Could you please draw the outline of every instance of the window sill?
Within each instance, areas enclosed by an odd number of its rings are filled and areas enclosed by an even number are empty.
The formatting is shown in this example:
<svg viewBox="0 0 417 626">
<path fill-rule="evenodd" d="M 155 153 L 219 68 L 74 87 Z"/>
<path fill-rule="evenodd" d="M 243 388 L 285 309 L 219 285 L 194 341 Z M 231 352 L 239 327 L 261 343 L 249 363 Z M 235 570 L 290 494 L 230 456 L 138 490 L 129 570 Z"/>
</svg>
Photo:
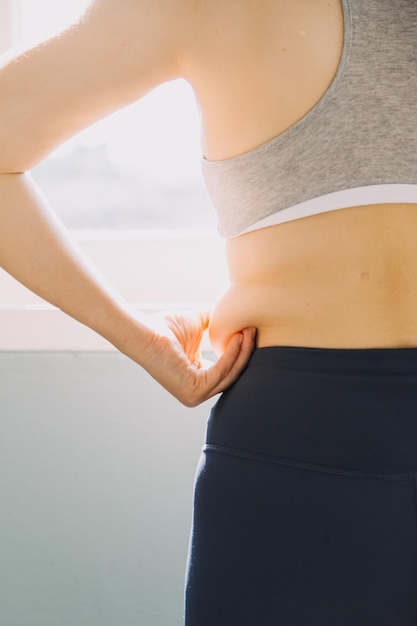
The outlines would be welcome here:
<svg viewBox="0 0 417 626">
<path fill-rule="evenodd" d="M 226 287 L 227 272 L 223 252 L 223 242 L 211 231 L 160 230 L 156 231 L 119 231 L 105 232 L 97 231 L 73 233 L 74 238 L 111 283 L 139 310 L 145 312 L 168 310 L 183 312 L 210 309 L 218 297 Z M 3 271 L 0 271 L 0 351 L 113 351 L 114 347 L 94 332 L 75 321 L 25 288 Z M 210 351 L 209 341 L 206 337 L 203 342 L 203 351 Z"/>
</svg>

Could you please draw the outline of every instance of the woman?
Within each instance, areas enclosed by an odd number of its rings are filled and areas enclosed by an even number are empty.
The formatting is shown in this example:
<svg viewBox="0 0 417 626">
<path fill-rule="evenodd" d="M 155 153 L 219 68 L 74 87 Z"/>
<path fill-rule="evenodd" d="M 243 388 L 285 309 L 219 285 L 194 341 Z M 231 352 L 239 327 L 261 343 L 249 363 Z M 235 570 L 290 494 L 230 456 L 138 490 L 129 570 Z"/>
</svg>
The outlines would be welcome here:
<svg viewBox="0 0 417 626">
<path fill-rule="evenodd" d="M 211 414 L 198 477 L 187 583 L 186 626 L 334 626 L 408 626 L 417 622 L 417 420 L 417 300 L 415 296 L 417 261 L 414 233 L 417 226 L 417 65 L 415 58 L 417 7 L 415 0 L 244 0 L 238 3 L 152 0 L 118 3 L 114 0 L 95 0 L 82 21 L 65 33 L 5 64 L 0 75 L 0 154 L 1 188 L 0 259 L 4 268 L 43 297 L 97 331 L 141 365 L 186 405 L 194 405 L 226 388 Z M 208 321 L 203 315 L 194 323 L 176 317 L 167 321 L 171 333 L 159 334 L 140 323 L 124 302 L 88 267 L 24 174 L 60 142 L 100 117 L 139 98 L 156 85 L 176 77 L 186 78 L 194 89 L 202 117 L 203 172 L 219 216 L 220 234 L 227 238 L 231 286 L 212 314 L 209 333 L 220 360 L 207 370 L 199 366 L 198 344 Z"/>
</svg>

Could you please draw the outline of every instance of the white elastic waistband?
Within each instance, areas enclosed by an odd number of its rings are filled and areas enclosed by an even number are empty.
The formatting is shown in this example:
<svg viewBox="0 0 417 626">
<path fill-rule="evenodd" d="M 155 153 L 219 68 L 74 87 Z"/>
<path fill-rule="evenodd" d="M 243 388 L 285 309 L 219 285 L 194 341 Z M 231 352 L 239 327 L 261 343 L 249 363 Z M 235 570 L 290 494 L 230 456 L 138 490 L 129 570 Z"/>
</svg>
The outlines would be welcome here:
<svg viewBox="0 0 417 626">
<path fill-rule="evenodd" d="M 279 211 L 254 223 L 236 236 L 242 235 L 256 230 L 321 213 L 345 208 L 375 204 L 398 203 L 417 203 L 417 184 L 380 184 L 353 188 L 334 192 L 308 200 Z"/>
</svg>

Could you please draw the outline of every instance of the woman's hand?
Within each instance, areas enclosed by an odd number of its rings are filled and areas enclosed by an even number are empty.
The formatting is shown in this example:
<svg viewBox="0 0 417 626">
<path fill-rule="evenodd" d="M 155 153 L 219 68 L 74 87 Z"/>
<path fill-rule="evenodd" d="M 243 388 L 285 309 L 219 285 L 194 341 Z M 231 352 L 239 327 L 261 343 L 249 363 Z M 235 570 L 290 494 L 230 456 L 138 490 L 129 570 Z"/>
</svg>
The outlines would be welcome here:
<svg viewBox="0 0 417 626">
<path fill-rule="evenodd" d="M 187 406 L 194 406 L 229 387 L 239 376 L 246 365 L 254 346 L 254 330 L 246 329 L 232 337 L 224 353 L 216 363 L 209 366 L 201 361 L 200 348 L 202 336 L 209 323 L 209 316 L 205 314 L 188 317 L 177 315 L 166 315 L 163 325 L 155 328 L 151 315 L 143 324 L 132 307 L 110 286 L 97 269 L 92 266 L 78 247 L 71 241 L 61 223 L 57 220 L 27 175 L 0 175 L 0 266 L 38 295 L 80 322 L 96 331 L 127 356 L 143 367 L 172 394 Z"/>
<path fill-rule="evenodd" d="M 232 336 L 226 349 L 215 364 L 201 360 L 201 343 L 204 331 L 209 327 L 209 315 L 204 313 L 191 316 L 172 314 L 165 315 L 163 325 L 160 315 L 157 323 L 151 321 L 150 325 L 156 329 L 145 354 L 142 355 L 141 363 L 148 372 L 173 395 L 186 406 L 193 407 L 228 388 L 240 375 L 246 366 L 255 345 L 256 329 L 247 328 Z"/>
</svg>

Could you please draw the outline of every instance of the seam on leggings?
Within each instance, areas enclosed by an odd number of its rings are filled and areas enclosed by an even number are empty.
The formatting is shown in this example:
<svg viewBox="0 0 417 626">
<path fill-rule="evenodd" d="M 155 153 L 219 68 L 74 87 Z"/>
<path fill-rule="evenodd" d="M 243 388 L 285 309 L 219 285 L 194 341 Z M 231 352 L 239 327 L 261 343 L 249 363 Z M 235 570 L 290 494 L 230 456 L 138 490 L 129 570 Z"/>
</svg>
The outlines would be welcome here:
<svg viewBox="0 0 417 626">
<path fill-rule="evenodd" d="M 415 479 L 414 482 L 414 498 L 416 514 L 416 520 L 417 518 L 417 479 Z M 416 620 L 416 626 L 417 624 L 417 618 Z M 416 532 L 417 530 L 417 525 L 416 527 Z"/>
<path fill-rule="evenodd" d="M 417 479 L 417 472 L 401 473 L 382 473 L 362 472 L 341 468 L 308 463 L 306 462 L 278 457 L 269 456 L 231 448 L 223 447 L 211 444 L 206 444 L 203 448 L 203 452 L 210 452 L 237 457 L 258 462 L 269 463 L 283 465 L 301 469 L 326 473 L 342 475 L 360 478 L 364 478 L 382 480 L 404 480 Z M 417 496 L 417 485 L 416 487 L 416 498 Z"/>
<path fill-rule="evenodd" d="M 417 479 L 414 479 L 414 493 L 415 499 L 414 497 L 415 502 L 416 514 L 416 520 L 417 518 Z M 416 526 L 416 530 L 417 532 L 417 528 Z"/>
</svg>

